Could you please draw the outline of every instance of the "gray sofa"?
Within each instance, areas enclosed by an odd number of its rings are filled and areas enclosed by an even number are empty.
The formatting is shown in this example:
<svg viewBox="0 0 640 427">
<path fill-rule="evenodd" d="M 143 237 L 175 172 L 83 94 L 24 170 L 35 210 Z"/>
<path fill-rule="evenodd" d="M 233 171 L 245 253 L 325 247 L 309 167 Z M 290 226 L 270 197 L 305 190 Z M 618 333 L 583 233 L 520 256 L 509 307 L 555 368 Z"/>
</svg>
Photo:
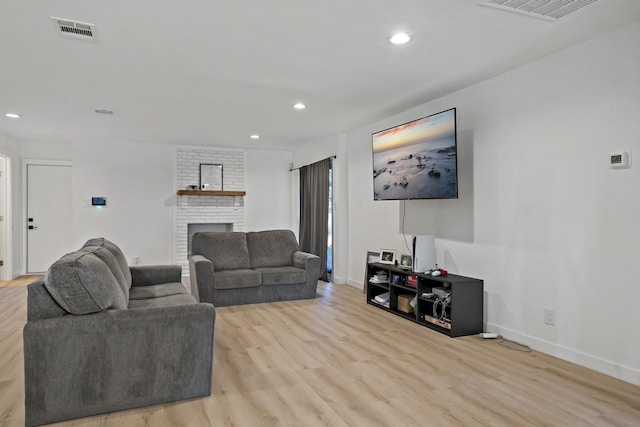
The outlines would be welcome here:
<svg viewBox="0 0 640 427">
<path fill-rule="evenodd" d="M 30 426 L 172 401 L 210 395 L 212 382 L 215 310 L 211 304 L 199 303 L 181 284 L 181 268 L 177 266 L 128 266 L 125 257 L 117 246 L 102 237 L 88 241 L 80 250 L 66 254 L 51 266 L 42 280 L 38 280 L 28 286 L 28 319 L 23 331 L 25 383 L 25 422 Z"/>
<path fill-rule="evenodd" d="M 213 303 L 216 307 L 233 305 L 315 298 L 320 270 L 320 258 L 315 255 L 299 251 L 299 246 L 294 234 L 289 230 L 269 230 L 256 232 L 205 232 L 195 233 L 192 238 L 189 264 L 192 293 L 198 292 L 200 301 Z"/>
</svg>

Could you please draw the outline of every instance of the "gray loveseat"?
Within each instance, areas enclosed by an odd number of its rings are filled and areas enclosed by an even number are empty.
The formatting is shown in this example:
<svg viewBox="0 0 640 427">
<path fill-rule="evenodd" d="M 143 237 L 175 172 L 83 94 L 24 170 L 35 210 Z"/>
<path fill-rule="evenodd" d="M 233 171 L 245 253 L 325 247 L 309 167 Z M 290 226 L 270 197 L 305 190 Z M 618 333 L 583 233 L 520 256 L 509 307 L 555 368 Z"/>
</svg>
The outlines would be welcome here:
<svg viewBox="0 0 640 427">
<path fill-rule="evenodd" d="M 315 255 L 299 251 L 299 246 L 294 234 L 289 230 L 270 230 L 255 232 L 202 232 L 194 234 L 191 242 L 190 269 L 190 276 L 192 292 L 198 292 L 200 301 L 211 302 L 217 307 L 222 306 L 312 298 L 316 296 L 317 283 L 320 273 L 320 258 Z"/>
<path fill-rule="evenodd" d="M 181 284 L 181 268 L 177 266 L 128 266 L 125 257 L 117 246 L 103 238 L 90 239 L 80 250 L 66 254 L 52 265 L 42 280 L 38 280 L 28 286 L 28 319 L 23 331 L 24 351 L 26 425 L 30 426 L 171 401 L 211 395 L 215 308 L 210 304 L 199 303 Z"/>
</svg>

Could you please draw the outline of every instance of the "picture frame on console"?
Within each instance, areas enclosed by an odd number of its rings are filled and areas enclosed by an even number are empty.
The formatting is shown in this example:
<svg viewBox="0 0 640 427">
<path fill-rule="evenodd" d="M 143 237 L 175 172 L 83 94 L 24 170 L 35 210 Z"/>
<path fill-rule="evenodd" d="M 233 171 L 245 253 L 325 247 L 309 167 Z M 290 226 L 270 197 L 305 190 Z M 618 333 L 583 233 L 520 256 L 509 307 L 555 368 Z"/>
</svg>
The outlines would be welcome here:
<svg viewBox="0 0 640 427">
<path fill-rule="evenodd" d="M 407 269 L 411 269 L 413 265 L 413 257 L 410 255 L 406 254 L 402 254 L 400 257 L 399 266 L 400 268 Z"/>
<path fill-rule="evenodd" d="M 395 264 L 396 260 L 396 252 L 395 250 L 385 249 L 381 249 L 380 254 L 380 258 L 379 262 L 383 264 Z"/>
<path fill-rule="evenodd" d="M 200 164 L 200 189 L 210 191 L 223 191 L 223 164 Z"/>
</svg>

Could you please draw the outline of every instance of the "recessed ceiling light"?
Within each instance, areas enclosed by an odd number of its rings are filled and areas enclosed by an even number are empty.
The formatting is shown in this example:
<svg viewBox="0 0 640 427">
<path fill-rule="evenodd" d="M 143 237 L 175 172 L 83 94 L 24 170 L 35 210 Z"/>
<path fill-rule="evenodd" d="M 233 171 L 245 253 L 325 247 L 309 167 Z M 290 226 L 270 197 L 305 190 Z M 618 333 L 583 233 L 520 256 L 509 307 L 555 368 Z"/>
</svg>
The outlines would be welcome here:
<svg viewBox="0 0 640 427">
<path fill-rule="evenodd" d="M 256 134 L 253 134 L 249 137 L 252 139 L 259 139 L 260 137 L 260 136 Z"/>
<path fill-rule="evenodd" d="M 389 37 L 389 42 L 397 45 L 404 44 L 410 41 L 410 37 L 407 33 L 399 32 L 400 33 L 396 33 Z"/>
<path fill-rule="evenodd" d="M 299 109 L 299 110 L 307 108 L 305 107 L 307 106 L 303 103 L 299 102 L 293 105 L 294 110 L 295 109 Z"/>
<path fill-rule="evenodd" d="M 21 117 L 21 115 L 16 113 L 5 113 L 5 116 L 8 118 L 16 119 Z"/>
</svg>

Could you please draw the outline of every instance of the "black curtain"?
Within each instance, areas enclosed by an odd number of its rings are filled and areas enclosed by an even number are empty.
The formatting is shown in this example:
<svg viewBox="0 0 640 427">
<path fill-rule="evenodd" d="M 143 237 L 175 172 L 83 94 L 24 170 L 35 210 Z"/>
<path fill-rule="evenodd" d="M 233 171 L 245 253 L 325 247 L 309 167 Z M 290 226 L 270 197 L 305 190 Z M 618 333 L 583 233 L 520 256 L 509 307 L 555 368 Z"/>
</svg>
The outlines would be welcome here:
<svg viewBox="0 0 640 427">
<path fill-rule="evenodd" d="M 319 162 L 300 168 L 300 227 L 299 236 L 300 250 L 320 256 L 321 262 L 320 279 L 328 282 L 327 273 L 328 214 L 329 204 L 329 176 L 331 157 Z"/>
</svg>

